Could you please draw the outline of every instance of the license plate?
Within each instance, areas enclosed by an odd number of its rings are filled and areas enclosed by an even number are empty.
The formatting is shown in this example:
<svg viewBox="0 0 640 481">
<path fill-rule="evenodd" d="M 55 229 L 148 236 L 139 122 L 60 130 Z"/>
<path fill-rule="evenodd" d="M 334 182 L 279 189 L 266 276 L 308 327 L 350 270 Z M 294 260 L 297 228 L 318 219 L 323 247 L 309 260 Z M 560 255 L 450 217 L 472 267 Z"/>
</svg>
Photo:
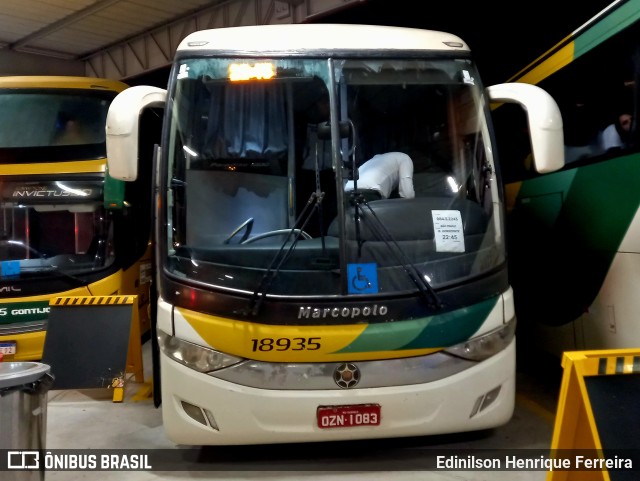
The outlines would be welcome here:
<svg viewBox="0 0 640 481">
<path fill-rule="evenodd" d="M 381 412 L 381 406 L 377 404 L 364 404 L 360 405 L 326 406 L 317 407 L 317 419 L 318 427 L 325 429 L 346 427 L 363 426 L 376 426 L 380 424 Z"/>
<path fill-rule="evenodd" d="M 12 355 L 16 353 L 16 343 L 14 342 L 1 342 L 0 345 L 0 354 Z"/>
</svg>

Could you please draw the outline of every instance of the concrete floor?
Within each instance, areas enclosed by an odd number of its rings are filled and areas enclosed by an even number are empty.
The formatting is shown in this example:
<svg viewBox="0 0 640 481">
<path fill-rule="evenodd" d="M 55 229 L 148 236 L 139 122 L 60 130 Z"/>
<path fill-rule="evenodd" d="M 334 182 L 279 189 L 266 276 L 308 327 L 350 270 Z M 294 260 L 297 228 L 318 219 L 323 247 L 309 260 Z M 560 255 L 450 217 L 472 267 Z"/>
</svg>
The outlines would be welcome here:
<svg viewBox="0 0 640 481">
<path fill-rule="evenodd" d="M 249 481 L 257 479 L 298 480 L 408 480 L 458 481 L 475 480 L 544 481 L 546 473 L 542 471 L 483 471 L 473 472 L 420 470 L 419 465 L 425 454 L 437 450 L 536 448 L 544 450 L 550 448 L 559 384 L 559 363 L 550 371 L 532 372 L 526 368 L 518 373 L 516 411 L 508 425 L 490 431 L 455 435 L 352 442 L 230 447 L 206 447 L 194 450 L 201 463 L 206 463 L 208 471 L 51 471 L 46 473 L 45 481 L 114 480 L 134 481 L 204 479 Z M 155 448 L 173 451 L 179 449 L 164 436 L 160 409 L 156 409 L 150 396 L 150 342 L 143 344 L 145 383 L 127 382 L 125 386 L 125 400 L 120 403 L 112 402 L 112 391 L 107 389 L 77 390 L 53 390 L 48 393 L 46 450 L 81 449 L 146 449 Z"/>
</svg>

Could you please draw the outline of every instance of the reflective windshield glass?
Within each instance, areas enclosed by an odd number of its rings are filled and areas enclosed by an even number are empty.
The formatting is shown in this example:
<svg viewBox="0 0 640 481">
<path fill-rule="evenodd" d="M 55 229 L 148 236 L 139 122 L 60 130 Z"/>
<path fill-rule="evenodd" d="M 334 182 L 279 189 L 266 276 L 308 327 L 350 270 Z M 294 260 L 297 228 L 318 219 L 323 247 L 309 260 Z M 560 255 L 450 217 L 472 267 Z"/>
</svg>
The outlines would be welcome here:
<svg viewBox="0 0 640 481">
<path fill-rule="evenodd" d="M 0 202 L 0 258 L 3 262 L 3 275 L 8 277 L 60 275 L 86 273 L 113 263 L 113 244 L 110 217 L 102 205 L 102 185 L 100 181 L 70 182 L 1 182 L 2 198 Z"/>
<path fill-rule="evenodd" d="M 466 60 L 357 60 L 297 59 L 251 61 L 236 59 L 196 59 L 178 64 L 176 85 L 172 96 L 168 151 L 168 269 L 174 275 L 219 288 L 274 295 L 374 295 L 440 288 L 482 275 L 504 261 L 499 196 L 482 92 L 473 64 Z M 337 88 L 330 96 L 330 76 Z"/>
<path fill-rule="evenodd" d="M 116 93 L 104 92 L 61 90 L 54 90 L 31 92 L 27 90 L 0 90 L 0 162 L 7 163 L 23 161 L 38 162 L 57 160 L 76 160 L 80 158 L 96 158 L 105 156 L 105 122 L 109 104 Z"/>
</svg>

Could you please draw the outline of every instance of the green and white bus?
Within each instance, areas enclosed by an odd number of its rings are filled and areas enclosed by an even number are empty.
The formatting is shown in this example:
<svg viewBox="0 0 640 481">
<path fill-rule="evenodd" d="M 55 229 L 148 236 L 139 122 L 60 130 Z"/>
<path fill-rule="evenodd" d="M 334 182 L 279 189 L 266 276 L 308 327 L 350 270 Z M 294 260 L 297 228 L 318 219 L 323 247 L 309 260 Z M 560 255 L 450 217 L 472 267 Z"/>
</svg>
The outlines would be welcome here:
<svg viewBox="0 0 640 481">
<path fill-rule="evenodd" d="M 562 167 L 562 121 L 555 101 L 538 86 L 505 84 L 484 88 L 466 43 L 454 34 L 414 29 L 363 25 L 293 24 L 212 29 L 193 33 L 179 43 L 167 90 L 137 85 L 117 95 L 106 118 L 110 175 L 133 182 L 141 172 L 137 159 L 137 118 L 146 107 L 165 107 L 164 131 L 156 162 L 156 248 L 159 292 L 157 325 L 163 418 L 167 436 L 184 445 L 251 444 L 395 437 L 489 429 L 507 423 L 513 414 L 515 386 L 515 321 L 512 290 L 508 281 L 502 183 L 489 110 L 489 99 L 522 104 L 528 113 L 538 171 L 548 172 Z M 359 188 L 356 172 L 363 161 L 383 152 L 399 152 L 412 158 L 414 196 L 384 195 Z"/>
<path fill-rule="evenodd" d="M 529 148 L 524 124 L 516 120 L 519 113 L 506 104 L 493 110 L 501 154 L 511 156 L 510 161 L 502 164 L 506 195 L 511 281 L 514 288 L 520 340 L 527 336 L 527 345 L 536 345 L 557 356 L 566 350 L 627 348 L 640 346 L 640 297 L 637 292 L 640 287 L 640 157 L 637 126 L 640 61 L 640 0 L 615 1 L 509 80 L 539 85 L 557 100 L 563 117 L 566 160 L 564 168 L 554 173 L 540 174 L 529 166 Z M 621 115 L 627 126 L 618 124 Z M 609 143 L 612 135 L 617 142 Z"/>
</svg>

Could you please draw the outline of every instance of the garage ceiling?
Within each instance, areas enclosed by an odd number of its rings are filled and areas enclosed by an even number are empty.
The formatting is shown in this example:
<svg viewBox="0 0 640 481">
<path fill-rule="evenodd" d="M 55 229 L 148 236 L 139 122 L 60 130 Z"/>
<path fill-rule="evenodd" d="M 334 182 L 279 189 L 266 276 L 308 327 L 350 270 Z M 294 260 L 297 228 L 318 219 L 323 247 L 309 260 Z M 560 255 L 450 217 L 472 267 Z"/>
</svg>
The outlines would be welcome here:
<svg viewBox="0 0 640 481">
<path fill-rule="evenodd" d="M 360 3 L 366 0 L 3 0 L 0 12 L 0 50 L 39 55 L 65 60 L 84 60 L 86 75 L 125 79 L 169 64 L 180 40 L 193 31 L 205 28 L 272 23 L 297 23 L 311 21 L 316 17 Z"/>
<path fill-rule="evenodd" d="M 416 0 L 0 0 L 0 75 L 16 75 L 14 66 L 30 62 L 29 68 L 41 74 L 64 71 L 83 72 L 90 76 L 122 79 L 130 81 L 161 71 L 170 64 L 178 44 L 189 33 L 200 29 L 254 24 L 320 22 L 385 24 L 450 31 L 463 37 L 472 46 L 489 79 L 502 81 L 559 41 L 568 33 L 609 4 L 613 0 L 591 0 L 574 9 L 556 10 L 557 0 L 539 0 L 522 4 L 511 2 L 504 8 L 497 2 L 466 2 L 461 12 L 459 2 L 429 2 L 429 15 L 416 15 Z"/>
<path fill-rule="evenodd" d="M 3 0 L 0 15 L 0 47 L 20 52 L 40 54 L 65 59 L 79 59 L 126 39 L 171 22 L 217 3 L 210 0 L 35 0 Z"/>
</svg>

